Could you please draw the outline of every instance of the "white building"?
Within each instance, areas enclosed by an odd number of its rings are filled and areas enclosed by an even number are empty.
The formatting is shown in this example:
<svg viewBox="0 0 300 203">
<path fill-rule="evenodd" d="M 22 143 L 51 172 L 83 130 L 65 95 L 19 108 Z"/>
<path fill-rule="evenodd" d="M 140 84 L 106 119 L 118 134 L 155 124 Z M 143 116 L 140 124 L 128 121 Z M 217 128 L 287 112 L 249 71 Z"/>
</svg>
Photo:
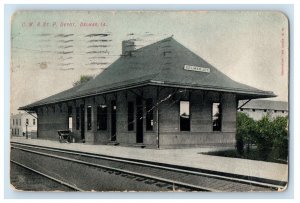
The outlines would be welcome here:
<svg viewBox="0 0 300 203">
<path fill-rule="evenodd" d="M 278 116 L 288 116 L 288 102 L 282 101 L 262 100 L 257 99 L 255 100 L 251 100 L 247 103 L 246 104 L 247 100 L 243 100 L 239 101 L 239 107 L 240 107 L 237 111 L 246 113 L 247 115 L 251 117 L 255 120 L 259 120 L 264 116 L 268 114 L 273 118 L 277 117 Z"/>
<path fill-rule="evenodd" d="M 35 138 L 37 137 L 37 118 L 36 114 L 32 114 L 24 113 L 19 112 L 18 114 L 11 114 L 10 122 L 11 130 L 11 135 L 14 136 L 26 136 L 26 126 L 27 124 L 27 129 L 28 137 Z"/>
</svg>

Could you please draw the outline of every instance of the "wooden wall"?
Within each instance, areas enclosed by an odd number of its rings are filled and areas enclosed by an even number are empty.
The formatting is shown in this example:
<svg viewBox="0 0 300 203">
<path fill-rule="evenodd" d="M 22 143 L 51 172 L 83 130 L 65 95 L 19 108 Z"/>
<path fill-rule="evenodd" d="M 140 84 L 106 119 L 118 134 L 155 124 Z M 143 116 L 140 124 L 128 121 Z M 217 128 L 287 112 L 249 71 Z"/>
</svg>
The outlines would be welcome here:
<svg viewBox="0 0 300 203">
<path fill-rule="evenodd" d="M 142 89 L 129 90 L 103 96 L 99 96 L 76 100 L 61 104 L 58 104 L 38 109 L 38 138 L 56 140 L 58 139 L 57 130 L 68 128 L 68 106 L 72 107 L 73 126 L 72 130 L 78 142 L 81 141 L 80 129 L 76 131 L 76 108 L 83 104 L 85 107 L 85 122 L 87 122 L 87 107 L 92 105 L 92 130 L 87 130 L 87 123 L 85 123 L 85 142 L 89 144 L 106 144 L 110 142 L 111 136 L 111 117 L 110 113 L 112 100 L 116 100 L 117 106 L 117 140 L 115 141 L 123 145 L 136 145 L 136 123 L 134 123 L 134 131 L 128 131 L 127 126 L 127 109 L 128 101 L 132 101 L 135 107 L 133 111 L 136 111 L 136 96 L 140 94 L 143 98 L 144 120 L 143 118 L 144 145 L 150 147 L 157 147 L 158 144 L 157 121 L 156 107 L 153 111 L 153 131 L 146 131 L 146 98 L 153 98 L 153 105 L 159 104 L 159 140 L 160 148 L 194 147 L 197 146 L 234 146 L 235 142 L 236 124 L 236 99 L 234 94 L 203 91 L 198 90 L 190 91 L 177 89 L 175 94 L 176 89 L 170 88 L 163 88 L 160 93 L 160 97 L 156 99 L 157 91 L 157 87 L 146 87 Z M 180 119 L 179 112 L 180 100 L 190 100 L 190 114 L 191 131 L 180 131 Z M 212 126 L 212 102 L 222 102 L 222 130 L 218 132 L 213 131 Z M 107 130 L 97 130 L 97 106 L 106 103 L 108 107 Z"/>
</svg>

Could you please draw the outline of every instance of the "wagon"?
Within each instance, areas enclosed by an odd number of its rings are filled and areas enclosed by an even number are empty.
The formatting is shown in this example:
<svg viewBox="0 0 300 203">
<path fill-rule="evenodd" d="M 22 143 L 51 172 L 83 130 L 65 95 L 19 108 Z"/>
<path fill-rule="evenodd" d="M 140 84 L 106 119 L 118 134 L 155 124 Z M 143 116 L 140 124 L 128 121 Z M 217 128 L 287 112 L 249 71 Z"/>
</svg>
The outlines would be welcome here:
<svg viewBox="0 0 300 203">
<path fill-rule="evenodd" d="M 75 141 L 75 139 L 71 131 L 69 130 L 58 130 L 59 140 L 60 143 L 66 142 L 67 143 L 74 143 Z"/>
</svg>

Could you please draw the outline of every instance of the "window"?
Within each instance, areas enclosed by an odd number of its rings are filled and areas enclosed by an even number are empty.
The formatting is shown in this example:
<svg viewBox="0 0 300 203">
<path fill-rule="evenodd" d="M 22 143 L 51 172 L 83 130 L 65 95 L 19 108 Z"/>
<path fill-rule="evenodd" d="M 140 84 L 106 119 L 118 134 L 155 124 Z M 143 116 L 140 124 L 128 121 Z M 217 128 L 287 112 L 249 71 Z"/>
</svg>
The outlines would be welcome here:
<svg viewBox="0 0 300 203">
<path fill-rule="evenodd" d="M 274 113 L 277 113 L 277 110 L 274 110 Z"/>
<path fill-rule="evenodd" d="M 134 102 L 128 102 L 128 131 L 133 131 L 134 129 Z"/>
<path fill-rule="evenodd" d="M 264 112 L 267 112 L 266 108 L 265 110 L 264 108 Z"/>
<path fill-rule="evenodd" d="M 19 119 L 19 124 L 21 127 L 21 119 Z"/>
<path fill-rule="evenodd" d="M 72 110 L 72 106 L 68 106 L 68 129 L 72 131 L 73 127 L 73 121 Z"/>
<path fill-rule="evenodd" d="M 92 116 L 92 107 L 91 106 L 87 106 L 87 130 L 91 130 L 92 128 L 92 120 L 91 122 Z"/>
<path fill-rule="evenodd" d="M 183 131 L 190 131 L 190 102 L 188 101 L 180 101 L 180 130 Z"/>
<path fill-rule="evenodd" d="M 19 129 L 17 129 L 17 135 L 19 135 Z"/>
<path fill-rule="evenodd" d="M 29 125 L 29 119 L 26 119 L 26 125 Z"/>
<path fill-rule="evenodd" d="M 282 110 L 282 113 L 284 113 L 284 110 Z"/>
<path fill-rule="evenodd" d="M 80 122 L 80 116 L 79 111 L 80 113 L 80 108 L 78 107 L 76 107 L 76 130 L 79 130 Z"/>
<path fill-rule="evenodd" d="M 33 119 L 33 125 L 35 125 L 35 119 Z"/>
<path fill-rule="evenodd" d="M 213 127 L 213 131 L 221 131 L 222 121 L 222 111 L 221 104 L 219 103 L 213 103 L 212 106 L 212 113 Z"/>
<path fill-rule="evenodd" d="M 146 102 L 146 130 L 148 131 L 152 131 L 153 129 L 153 101 L 150 97 L 150 99 L 147 99 Z"/>
<path fill-rule="evenodd" d="M 16 119 L 16 125 L 18 125 L 18 119 Z"/>
<path fill-rule="evenodd" d="M 255 109 L 252 109 L 253 112 L 255 112 Z"/>
<path fill-rule="evenodd" d="M 13 125 L 15 125 L 15 120 L 13 118 Z"/>
<path fill-rule="evenodd" d="M 107 130 L 107 105 L 101 105 L 97 107 L 97 130 Z"/>
<path fill-rule="evenodd" d="M 69 130 L 73 131 L 72 130 L 73 118 L 74 117 L 70 116 L 68 118 L 68 126 Z"/>
</svg>

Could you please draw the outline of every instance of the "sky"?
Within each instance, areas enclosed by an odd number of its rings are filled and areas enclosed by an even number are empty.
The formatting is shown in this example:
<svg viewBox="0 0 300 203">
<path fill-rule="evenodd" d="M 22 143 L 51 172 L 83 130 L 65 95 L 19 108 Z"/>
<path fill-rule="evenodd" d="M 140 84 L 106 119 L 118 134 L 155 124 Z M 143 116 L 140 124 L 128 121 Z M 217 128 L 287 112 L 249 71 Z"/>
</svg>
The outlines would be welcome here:
<svg viewBox="0 0 300 203">
<path fill-rule="evenodd" d="M 288 20 L 281 12 L 255 11 L 176 11 L 172 12 L 158 11 L 147 12 L 137 11 L 41 11 L 18 11 L 11 17 L 11 112 L 16 113 L 18 108 L 72 87 L 73 83 L 79 79 L 81 75 L 98 75 L 115 60 L 121 55 L 121 41 L 129 39 L 136 39 L 137 48 L 144 46 L 173 35 L 174 39 L 207 61 L 219 70 L 236 81 L 267 91 L 272 91 L 278 96 L 273 100 L 288 101 Z"/>
</svg>

